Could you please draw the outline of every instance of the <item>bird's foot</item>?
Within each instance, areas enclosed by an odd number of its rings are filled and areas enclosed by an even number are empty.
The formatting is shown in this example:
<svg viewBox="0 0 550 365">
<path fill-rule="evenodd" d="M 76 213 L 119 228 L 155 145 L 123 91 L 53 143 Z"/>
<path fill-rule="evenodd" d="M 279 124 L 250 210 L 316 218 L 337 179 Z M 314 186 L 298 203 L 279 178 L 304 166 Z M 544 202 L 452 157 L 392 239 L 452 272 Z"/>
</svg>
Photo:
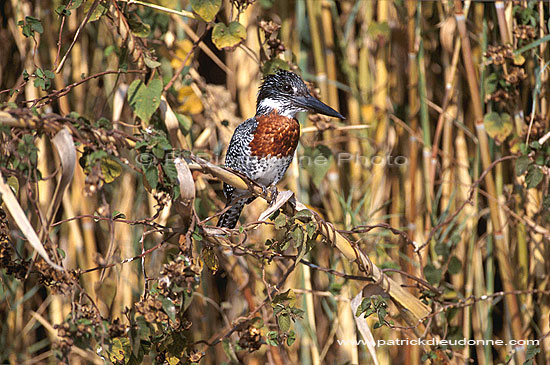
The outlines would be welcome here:
<svg viewBox="0 0 550 365">
<path fill-rule="evenodd" d="M 276 186 L 275 185 L 271 185 L 266 189 L 268 190 L 270 199 L 269 206 L 272 206 L 275 202 L 277 198 L 278 194 L 278 190 Z"/>
</svg>

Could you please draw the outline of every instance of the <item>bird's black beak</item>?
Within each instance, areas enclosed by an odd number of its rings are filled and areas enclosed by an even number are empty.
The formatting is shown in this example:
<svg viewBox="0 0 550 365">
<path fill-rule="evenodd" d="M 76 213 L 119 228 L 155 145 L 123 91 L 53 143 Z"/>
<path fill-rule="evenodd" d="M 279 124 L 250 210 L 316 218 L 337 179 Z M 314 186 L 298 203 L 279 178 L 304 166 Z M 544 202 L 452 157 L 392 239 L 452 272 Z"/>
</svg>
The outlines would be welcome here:
<svg viewBox="0 0 550 365">
<path fill-rule="evenodd" d="M 313 112 L 341 119 L 345 119 L 341 114 L 327 105 L 310 95 L 302 96 L 298 98 L 297 102 L 303 107 Z"/>
</svg>

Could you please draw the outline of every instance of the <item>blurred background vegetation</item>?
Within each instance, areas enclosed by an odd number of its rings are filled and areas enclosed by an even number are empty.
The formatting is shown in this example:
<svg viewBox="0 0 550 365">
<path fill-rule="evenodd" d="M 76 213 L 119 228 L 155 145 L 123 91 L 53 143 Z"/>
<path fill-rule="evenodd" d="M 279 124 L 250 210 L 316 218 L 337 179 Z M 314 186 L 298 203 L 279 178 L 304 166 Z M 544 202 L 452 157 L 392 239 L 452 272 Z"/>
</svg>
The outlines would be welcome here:
<svg viewBox="0 0 550 365">
<path fill-rule="evenodd" d="M 0 213 L 0 362 L 15 364 L 56 363 L 204 363 L 291 364 L 550 363 L 548 253 L 550 233 L 548 67 L 549 3 L 541 1 L 498 1 L 168 0 L 130 1 L 98 0 L 0 1 L 0 151 L 2 209 Z M 255 114 L 255 100 L 262 76 L 280 67 L 300 73 L 318 98 L 346 116 L 345 122 L 314 115 L 301 115 L 302 134 L 296 158 L 278 189 L 291 191 L 310 210 L 258 220 L 268 206 L 262 198 L 245 208 L 239 228 L 221 235 L 211 226 L 224 205 L 220 179 L 230 179 L 203 161 L 220 164 L 235 126 Z M 373 345 L 375 340 L 420 339 L 431 340 L 471 340 L 457 345 Z M 502 344 L 484 345 L 476 340 L 503 340 Z M 368 345 L 352 343 L 362 338 Z"/>
</svg>

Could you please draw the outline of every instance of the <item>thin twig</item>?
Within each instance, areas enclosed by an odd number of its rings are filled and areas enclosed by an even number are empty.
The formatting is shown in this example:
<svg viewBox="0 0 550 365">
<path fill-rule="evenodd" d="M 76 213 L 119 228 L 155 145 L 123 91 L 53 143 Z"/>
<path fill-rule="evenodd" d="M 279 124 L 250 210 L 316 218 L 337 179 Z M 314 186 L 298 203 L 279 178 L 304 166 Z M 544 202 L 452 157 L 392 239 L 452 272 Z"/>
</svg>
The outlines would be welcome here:
<svg viewBox="0 0 550 365">
<path fill-rule="evenodd" d="M 55 68 L 55 73 L 59 73 L 64 65 L 65 61 L 66 63 L 67 58 L 75 44 L 81 32 L 84 27 L 88 22 L 92 14 L 95 10 L 99 3 L 99 0 L 94 0 L 94 2 L 91 6 L 87 13 L 86 17 L 77 30 L 75 34 L 72 42 L 60 63 L 56 69 Z"/>
<path fill-rule="evenodd" d="M 65 95 L 73 88 L 82 84 L 88 81 L 105 75 L 112 74 L 140 73 L 143 74 L 148 71 L 142 70 L 125 70 L 127 71 L 119 70 L 110 70 L 108 71 L 104 71 L 87 77 L 79 81 L 73 83 L 67 86 L 62 89 L 54 91 L 40 98 L 22 101 L 23 104 L 32 103 L 34 107 L 38 102 L 48 99 L 52 101 Z"/>
<path fill-rule="evenodd" d="M 473 204 L 473 197 L 475 190 L 477 187 L 485 177 L 497 164 L 507 160 L 517 159 L 519 157 L 514 155 L 508 155 L 500 158 L 492 162 L 483 172 L 479 177 L 471 186 L 468 195 L 468 197 L 454 213 L 445 220 L 434 227 L 431 230 L 426 241 L 415 249 L 416 252 L 420 252 L 423 248 L 427 246 L 433 237 L 440 228 L 446 225 L 455 219 L 461 212 L 467 204 Z"/>
</svg>

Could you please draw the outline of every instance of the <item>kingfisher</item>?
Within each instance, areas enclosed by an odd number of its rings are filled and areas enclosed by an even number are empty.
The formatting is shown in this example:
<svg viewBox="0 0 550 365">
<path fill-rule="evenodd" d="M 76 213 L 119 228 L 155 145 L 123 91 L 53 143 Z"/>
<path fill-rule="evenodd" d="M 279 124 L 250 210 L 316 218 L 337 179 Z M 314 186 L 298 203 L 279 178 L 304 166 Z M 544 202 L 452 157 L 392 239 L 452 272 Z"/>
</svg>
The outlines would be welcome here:
<svg viewBox="0 0 550 365">
<path fill-rule="evenodd" d="M 309 111 L 341 119 L 345 119 L 341 114 L 312 96 L 302 78 L 293 72 L 280 69 L 274 73 L 268 75 L 264 78 L 257 97 L 256 110 L 256 115 L 246 120 L 236 127 L 226 152 L 225 166 L 240 172 L 265 188 L 272 188 L 281 180 L 293 159 L 300 135 L 300 125 L 295 117 L 297 113 Z M 220 216 L 217 226 L 231 229 L 235 227 L 244 206 L 252 202 L 256 198 L 249 196 L 247 190 L 238 189 L 224 182 L 223 188 L 228 210 Z"/>
</svg>

